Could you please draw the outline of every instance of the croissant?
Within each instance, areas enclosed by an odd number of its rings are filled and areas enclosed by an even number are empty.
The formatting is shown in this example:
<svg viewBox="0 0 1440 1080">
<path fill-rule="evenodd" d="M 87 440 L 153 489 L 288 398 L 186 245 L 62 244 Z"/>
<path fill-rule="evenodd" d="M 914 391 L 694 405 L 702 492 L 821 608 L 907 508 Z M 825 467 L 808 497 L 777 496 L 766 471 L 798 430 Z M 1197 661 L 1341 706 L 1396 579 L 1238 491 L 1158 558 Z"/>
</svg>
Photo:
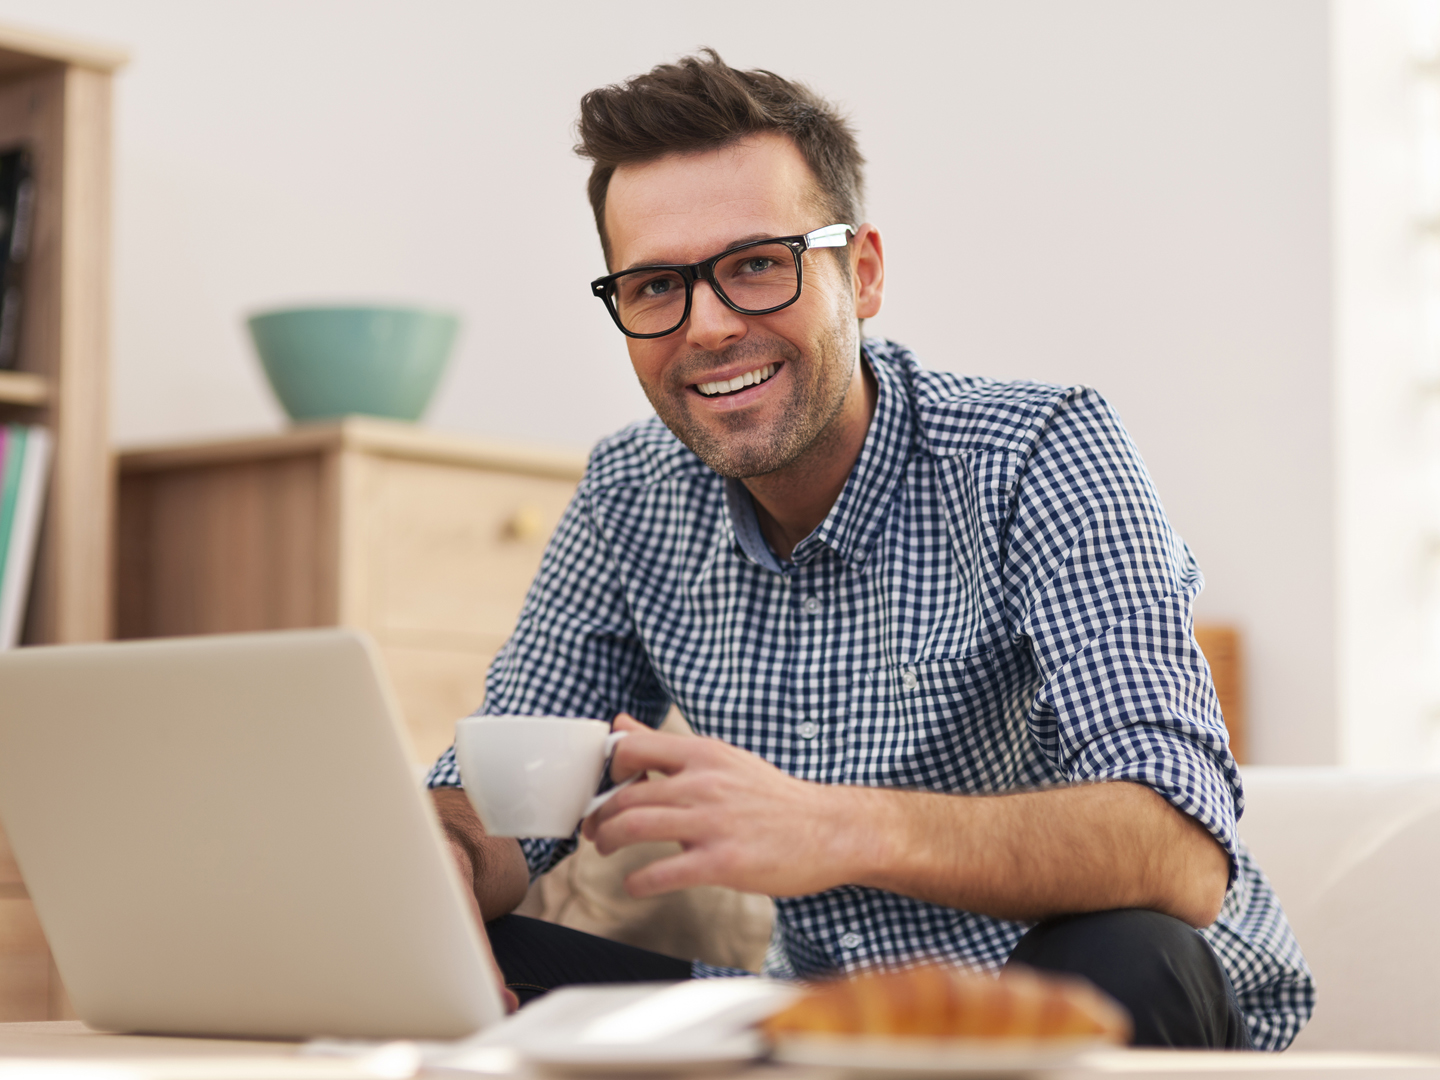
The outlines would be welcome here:
<svg viewBox="0 0 1440 1080">
<path fill-rule="evenodd" d="M 1077 978 L 1010 969 L 995 977 L 934 965 L 925 965 L 894 972 L 870 973 L 818 986 L 761 1025 L 771 1039 L 800 1034 L 829 1034 L 1036 1040 L 1091 1038 L 1123 1045 L 1131 1036 L 1131 1022 L 1124 1009 L 1089 983 Z"/>
</svg>

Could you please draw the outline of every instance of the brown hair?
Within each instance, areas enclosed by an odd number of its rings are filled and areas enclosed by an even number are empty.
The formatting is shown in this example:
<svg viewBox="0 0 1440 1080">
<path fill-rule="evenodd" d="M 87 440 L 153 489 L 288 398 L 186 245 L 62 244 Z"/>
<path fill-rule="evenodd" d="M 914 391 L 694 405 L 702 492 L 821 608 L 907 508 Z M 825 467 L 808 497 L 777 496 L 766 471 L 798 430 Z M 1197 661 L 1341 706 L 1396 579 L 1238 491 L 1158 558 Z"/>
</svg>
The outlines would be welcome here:
<svg viewBox="0 0 1440 1080">
<path fill-rule="evenodd" d="M 660 64 L 645 74 L 589 92 L 582 99 L 575 153 L 594 162 L 587 188 L 607 263 L 611 254 L 604 218 L 608 185 L 616 167 L 652 161 L 668 154 L 717 148 L 748 135 L 771 131 L 791 137 L 817 180 L 822 206 L 834 222 L 859 224 L 863 191 L 862 158 L 849 123 L 831 104 L 806 87 L 763 69 L 741 71 L 728 66 L 712 48 L 703 48 L 700 56 L 688 56 L 672 64 Z"/>
</svg>

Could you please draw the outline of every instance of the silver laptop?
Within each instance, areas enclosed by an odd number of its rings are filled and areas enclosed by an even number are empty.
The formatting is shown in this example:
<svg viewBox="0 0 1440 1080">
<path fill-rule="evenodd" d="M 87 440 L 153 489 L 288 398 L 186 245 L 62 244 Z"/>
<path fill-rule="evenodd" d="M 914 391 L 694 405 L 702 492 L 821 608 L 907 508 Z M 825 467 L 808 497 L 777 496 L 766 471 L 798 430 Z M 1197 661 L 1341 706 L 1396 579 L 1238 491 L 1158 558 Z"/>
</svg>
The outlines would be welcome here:
<svg viewBox="0 0 1440 1080">
<path fill-rule="evenodd" d="M 81 1020 L 105 1030 L 246 1036 L 453 1039 L 499 1021 L 504 1011 L 429 800 L 422 792 L 379 661 L 366 637 L 346 630 L 316 630 L 18 650 L 0 655 L 0 815 L 66 986 Z"/>
</svg>

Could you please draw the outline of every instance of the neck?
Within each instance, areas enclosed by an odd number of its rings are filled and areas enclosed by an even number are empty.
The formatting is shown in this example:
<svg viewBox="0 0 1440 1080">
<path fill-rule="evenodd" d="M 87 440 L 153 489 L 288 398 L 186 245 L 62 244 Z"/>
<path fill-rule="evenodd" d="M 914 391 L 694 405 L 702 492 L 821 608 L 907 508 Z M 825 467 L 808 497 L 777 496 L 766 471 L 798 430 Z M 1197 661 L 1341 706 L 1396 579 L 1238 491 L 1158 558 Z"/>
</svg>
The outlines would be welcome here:
<svg viewBox="0 0 1440 1080">
<path fill-rule="evenodd" d="M 796 461 L 776 472 L 743 480 L 754 501 L 757 521 L 765 538 L 778 557 L 788 561 L 796 545 L 818 527 L 838 499 L 861 452 L 875 406 L 877 390 L 874 378 L 863 361 L 857 363 L 843 406 L 811 446 Z"/>
</svg>

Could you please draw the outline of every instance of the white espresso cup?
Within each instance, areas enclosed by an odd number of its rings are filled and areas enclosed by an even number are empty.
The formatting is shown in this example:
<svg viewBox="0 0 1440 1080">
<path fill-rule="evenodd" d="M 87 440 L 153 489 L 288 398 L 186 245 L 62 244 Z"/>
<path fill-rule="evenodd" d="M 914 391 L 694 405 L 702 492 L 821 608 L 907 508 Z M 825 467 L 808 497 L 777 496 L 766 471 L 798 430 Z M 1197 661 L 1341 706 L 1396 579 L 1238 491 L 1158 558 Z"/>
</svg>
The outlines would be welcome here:
<svg viewBox="0 0 1440 1080">
<path fill-rule="evenodd" d="M 562 838 L 572 836 L 581 820 L 636 778 L 596 795 L 615 745 L 626 733 L 611 732 L 610 725 L 601 720 L 535 716 L 475 716 L 457 721 L 455 739 L 456 758 L 463 787 L 489 835 L 528 838 Z"/>
</svg>

